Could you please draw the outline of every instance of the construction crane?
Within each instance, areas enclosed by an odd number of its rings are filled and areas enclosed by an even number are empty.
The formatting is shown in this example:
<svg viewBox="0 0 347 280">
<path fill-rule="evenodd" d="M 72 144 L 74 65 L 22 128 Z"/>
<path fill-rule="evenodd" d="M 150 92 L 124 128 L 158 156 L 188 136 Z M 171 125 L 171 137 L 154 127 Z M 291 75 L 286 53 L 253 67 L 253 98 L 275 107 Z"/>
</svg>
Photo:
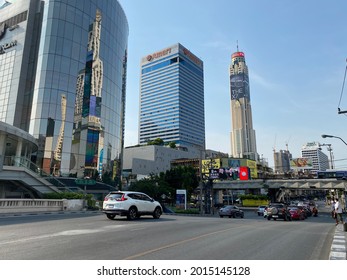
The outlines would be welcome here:
<svg viewBox="0 0 347 280">
<path fill-rule="evenodd" d="M 322 143 L 324 144 L 319 144 L 320 148 L 321 146 L 325 146 L 329 147 L 326 149 L 329 151 L 330 155 L 330 159 L 331 163 L 330 165 L 331 169 L 334 169 L 333 160 L 333 155 L 332 150 L 333 150 L 331 146 L 333 145 L 329 144 L 326 144 Z"/>
</svg>

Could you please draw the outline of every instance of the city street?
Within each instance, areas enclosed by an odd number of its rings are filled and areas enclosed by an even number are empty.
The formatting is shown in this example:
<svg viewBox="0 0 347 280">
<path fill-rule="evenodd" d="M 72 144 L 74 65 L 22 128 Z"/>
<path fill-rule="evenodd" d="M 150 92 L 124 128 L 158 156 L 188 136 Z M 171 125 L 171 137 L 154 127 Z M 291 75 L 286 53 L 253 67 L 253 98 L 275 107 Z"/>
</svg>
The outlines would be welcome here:
<svg viewBox="0 0 347 280">
<path fill-rule="evenodd" d="M 280 220 L 270 221 L 258 216 L 254 211 L 246 211 L 244 220 L 240 218 L 232 219 L 227 218 L 163 215 L 158 221 L 148 216 L 135 221 L 129 221 L 122 217 L 118 217 L 114 220 L 109 220 L 101 213 L 81 213 L 34 215 L 5 217 L 0 217 L 0 227 L 1 245 L 0 260 L 67 260 L 71 259 L 86 260 L 123 260 L 127 259 L 148 260 L 228 260 L 328 260 L 335 227 L 334 222 L 327 214 L 301 221 L 284 222 Z"/>
</svg>

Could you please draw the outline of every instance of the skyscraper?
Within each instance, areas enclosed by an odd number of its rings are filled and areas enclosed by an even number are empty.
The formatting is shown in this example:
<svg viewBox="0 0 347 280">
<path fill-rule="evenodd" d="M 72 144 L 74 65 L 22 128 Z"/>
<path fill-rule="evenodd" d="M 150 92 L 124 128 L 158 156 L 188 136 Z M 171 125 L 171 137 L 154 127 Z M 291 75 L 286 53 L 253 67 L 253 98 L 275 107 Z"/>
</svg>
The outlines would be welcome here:
<svg viewBox="0 0 347 280">
<path fill-rule="evenodd" d="M 59 0 L 17 0 L 7 2 L 0 7 L 0 120 L 9 124 L 27 131 L 39 141 L 39 147 L 36 155 L 36 164 L 44 171 L 52 175 L 75 176 L 79 177 L 88 176 L 119 170 L 124 143 L 124 120 L 126 85 L 128 23 L 124 12 L 117 0 L 89 0 L 81 1 Z"/>
<path fill-rule="evenodd" d="M 232 123 L 231 142 L 231 153 L 234 158 L 247 158 L 257 160 L 256 139 L 252 121 L 252 114 L 250 98 L 250 92 L 249 83 L 248 68 L 245 61 L 245 56 L 243 52 L 237 51 L 231 55 L 230 76 L 231 108 Z"/>
<path fill-rule="evenodd" d="M 309 142 L 301 147 L 301 156 L 304 158 L 311 159 L 312 161 L 312 167 L 311 172 L 322 171 L 329 169 L 329 159 L 327 155 L 321 151 L 321 148 L 319 143 L 315 142 Z"/>
<path fill-rule="evenodd" d="M 159 51 L 150 54 L 142 58 L 141 63 L 140 113 L 139 118 L 139 143 L 143 145 L 149 141 L 158 138 L 162 139 L 166 143 L 174 142 L 177 146 L 186 148 L 190 150 L 200 151 L 205 149 L 205 130 L 204 107 L 204 89 L 203 62 L 189 50 L 178 43 Z"/>
</svg>

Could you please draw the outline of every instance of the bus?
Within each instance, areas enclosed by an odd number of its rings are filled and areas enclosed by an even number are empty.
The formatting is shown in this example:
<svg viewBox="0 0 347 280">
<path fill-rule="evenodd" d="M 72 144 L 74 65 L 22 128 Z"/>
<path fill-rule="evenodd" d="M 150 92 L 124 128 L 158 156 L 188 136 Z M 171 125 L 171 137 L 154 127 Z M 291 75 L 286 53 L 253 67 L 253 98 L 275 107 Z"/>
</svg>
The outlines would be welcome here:
<svg viewBox="0 0 347 280">
<path fill-rule="evenodd" d="M 332 170 L 330 171 L 317 171 L 317 178 L 320 179 L 333 179 L 346 180 L 347 178 L 347 171 L 339 170 Z"/>
</svg>

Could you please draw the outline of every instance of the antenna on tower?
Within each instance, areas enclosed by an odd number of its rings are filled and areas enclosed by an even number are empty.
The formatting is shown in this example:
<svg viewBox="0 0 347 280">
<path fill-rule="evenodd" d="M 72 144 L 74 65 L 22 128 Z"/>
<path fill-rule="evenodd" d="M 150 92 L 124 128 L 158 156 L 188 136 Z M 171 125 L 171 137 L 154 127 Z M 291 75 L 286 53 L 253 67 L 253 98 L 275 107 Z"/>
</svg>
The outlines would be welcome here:
<svg viewBox="0 0 347 280">
<path fill-rule="evenodd" d="M 276 150 L 276 141 L 277 135 L 275 135 L 274 145 L 273 147 L 273 151 L 275 154 Z"/>
<path fill-rule="evenodd" d="M 291 136 L 290 136 L 288 140 L 285 142 L 286 146 L 286 150 L 289 151 L 288 148 L 288 144 L 290 140 Z"/>
<path fill-rule="evenodd" d="M 340 108 L 340 106 L 343 94 L 344 88 L 346 78 L 347 68 L 347 64 L 346 66 L 344 76 L 342 87 L 340 98 L 338 106 L 338 114 L 346 114 L 347 112 L 347 110 L 343 110 L 343 112 Z M 346 61 L 347 63 L 347 58 Z"/>
<path fill-rule="evenodd" d="M 239 52 L 238 39 L 237 41 L 237 52 Z"/>
</svg>

